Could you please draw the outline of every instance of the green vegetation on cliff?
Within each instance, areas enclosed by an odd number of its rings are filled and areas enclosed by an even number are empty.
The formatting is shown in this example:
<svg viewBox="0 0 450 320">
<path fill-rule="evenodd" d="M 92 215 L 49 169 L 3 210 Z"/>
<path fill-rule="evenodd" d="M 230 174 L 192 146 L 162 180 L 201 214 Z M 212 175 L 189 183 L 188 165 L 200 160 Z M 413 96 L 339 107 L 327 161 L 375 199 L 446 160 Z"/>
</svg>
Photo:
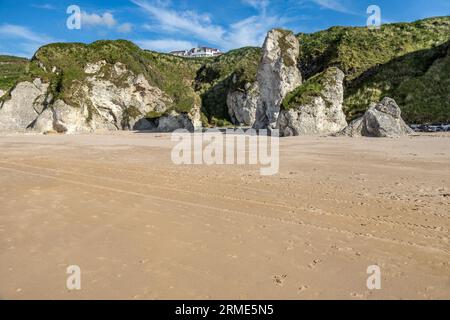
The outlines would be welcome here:
<svg viewBox="0 0 450 320">
<path fill-rule="evenodd" d="M 129 41 L 120 40 L 116 41 L 98 41 L 88 45 L 77 43 L 60 43 L 48 45 L 39 49 L 32 60 L 33 70 L 41 69 L 45 71 L 44 75 L 39 75 L 52 83 L 51 87 L 55 96 L 63 99 L 72 106 L 78 103 L 72 99 L 79 83 L 83 83 L 87 76 L 84 69 L 88 63 L 95 63 L 104 60 L 110 69 L 115 63 L 119 62 L 125 65 L 128 71 L 135 75 L 143 74 L 151 85 L 158 87 L 174 100 L 172 108 L 179 112 L 189 112 L 195 104 L 199 105 L 200 101 L 192 86 L 199 65 L 195 60 L 188 61 L 182 58 L 143 50 Z M 121 86 L 121 79 L 115 79 L 117 85 Z M 113 79 L 106 76 L 109 81 Z M 55 66 L 56 72 L 52 72 Z"/>
<path fill-rule="evenodd" d="M 308 78 L 332 66 L 338 66 L 346 75 L 346 86 L 344 107 L 349 121 L 359 116 L 367 109 L 371 102 L 378 102 L 385 96 L 390 96 L 397 100 L 404 113 L 407 122 L 446 122 L 450 121 L 448 93 L 448 72 L 445 76 L 446 61 L 439 62 L 446 54 L 446 48 L 441 46 L 450 39 L 450 17 L 437 17 L 418 21 L 411 23 L 399 23 L 383 25 L 380 30 L 370 30 L 366 28 L 344 27 L 334 27 L 327 30 L 311 34 L 299 34 L 300 50 L 299 63 L 303 75 Z M 441 77 L 433 80 L 431 74 L 436 74 L 437 68 Z M 435 72 L 428 71 L 434 65 Z"/>
<path fill-rule="evenodd" d="M 201 94 L 202 100 L 202 111 L 211 123 L 216 124 L 224 123 L 228 125 L 231 120 L 229 116 L 226 101 L 229 90 L 244 90 L 245 83 L 252 83 L 256 81 L 256 76 L 258 67 L 261 57 L 261 49 L 253 47 L 246 47 L 237 50 L 233 50 L 221 56 L 213 58 L 204 64 L 199 70 L 197 74 L 195 86 L 196 90 Z"/>
<path fill-rule="evenodd" d="M 15 57 L 11 56 L 4 56 L 0 55 L 0 90 L 6 91 L 13 87 L 17 81 L 26 71 L 29 61 L 24 58 Z"/>
<path fill-rule="evenodd" d="M 4 79 L 0 87 L 6 90 L 12 89 L 16 82 L 31 80 L 38 77 L 51 84 L 50 89 L 55 99 L 62 98 L 68 105 L 77 106 L 81 99 L 76 93 L 89 75 L 83 72 L 88 63 L 107 62 L 101 69 L 105 79 L 113 82 L 118 86 L 123 85 L 129 73 L 117 79 L 111 76 L 114 64 L 119 62 L 125 65 L 128 71 L 136 75 L 143 74 L 151 85 L 159 88 L 174 100 L 174 105 L 169 108 L 178 112 L 190 112 L 195 105 L 202 105 L 202 118 L 205 125 L 209 123 L 213 125 L 229 125 L 229 117 L 226 104 L 226 98 L 229 90 L 238 90 L 243 89 L 246 83 L 255 81 L 257 68 L 260 58 L 261 48 L 244 48 L 231 51 L 221 56 L 212 58 L 185 58 L 143 50 L 129 41 L 119 40 L 117 41 L 98 41 L 91 44 L 73 43 L 57 43 L 44 46 L 39 49 L 31 61 L 10 57 L 1 57 L 6 61 L 17 59 L 17 63 L 13 64 L 3 65 L 0 59 L 0 74 Z M 148 114 L 149 118 L 156 118 L 163 115 L 159 113 Z M 2 70 L 12 70 L 9 73 Z"/>
<path fill-rule="evenodd" d="M 306 83 L 288 96 L 283 103 L 283 108 L 289 108 L 296 104 L 305 102 L 321 90 L 321 72 L 332 67 L 338 67 L 346 73 L 344 110 L 349 121 L 359 116 L 374 102 L 379 102 L 385 95 L 394 98 L 402 109 L 406 121 L 411 123 L 450 122 L 450 17 L 437 17 L 410 23 L 397 23 L 382 26 L 379 31 L 361 27 L 334 27 L 317 33 L 296 35 L 300 44 L 299 65 Z M 228 125 L 230 120 L 226 100 L 229 92 L 235 90 L 245 91 L 245 84 L 255 82 L 258 67 L 261 57 L 261 49 L 250 47 L 233 50 L 219 57 L 193 59 L 180 57 L 143 50 L 127 40 L 112 41 L 98 41 L 91 44 L 73 43 L 58 43 L 45 46 L 39 49 L 31 61 L 21 58 L 0 56 L 0 90 L 10 91 L 18 81 L 31 80 L 37 77 L 51 83 L 51 92 L 55 98 L 64 99 L 68 104 L 76 106 L 79 101 L 75 94 L 88 75 L 83 71 L 87 64 L 106 61 L 103 71 L 105 78 L 120 86 L 129 73 L 120 78 L 110 77 L 114 64 L 120 62 L 126 65 L 128 72 L 145 75 L 150 84 L 164 91 L 175 102 L 169 109 L 181 112 L 188 112 L 201 103 L 203 124 Z M 280 46 L 284 51 L 288 50 L 285 43 L 286 31 L 280 41 Z M 149 118 L 160 117 L 160 113 L 149 113 Z M 7 93 L 2 99 L 8 99 Z"/>
<path fill-rule="evenodd" d="M 323 97 L 326 102 L 326 98 L 323 96 L 323 92 L 327 85 L 333 85 L 335 81 L 335 75 L 338 68 L 332 67 L 318 74 L 317 74 L 310 78 L 306 81 L 300 86 L 292 92 L 287 95 L 283 101 L 282 105 L 282 109 L 287 110 L 300 106 L 304 106 L 309 104 L 317 97 Z"/>
<path fill-rule="evenodd" d="M 352 119 L 362 114 L 370 103 L 379 101 L 386 96 L 394 98 L 401 108 L 404 120 L 409 123 L 450 123 L 450 41 L 443 45 L 430 49 L 410 53 L 370 70 L 368 76 L 363 76 L 349 84 L 346 91 L 345 107 L 348 117 Z"/>
<path fill-rule="evenodd" d="M 292 46 L 292 42 L 288 41 L 287 37 L 291 36 L 292 38 L 293 34 L 292 31 L 281 29 L 277 29 L 277 31 L 281 33 L 282 37 L 278 40 L 278 44 L 280 48 L 283 61 L 286 66 L 291 67 L 295 65 L 295 61 L 290 54 L 288 54 L 289 50 L 293 50 L 294 49 Z"/>
</svg>

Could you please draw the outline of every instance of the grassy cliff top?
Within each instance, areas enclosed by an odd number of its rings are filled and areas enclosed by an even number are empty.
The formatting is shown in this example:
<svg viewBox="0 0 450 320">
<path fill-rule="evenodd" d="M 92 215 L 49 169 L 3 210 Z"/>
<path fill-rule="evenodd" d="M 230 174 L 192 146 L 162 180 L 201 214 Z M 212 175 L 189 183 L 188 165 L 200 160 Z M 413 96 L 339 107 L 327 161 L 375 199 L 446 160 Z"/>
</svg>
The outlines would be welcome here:
<svg viewBox="0 0 450 320">
<path fill-rule="evenodd" d="M 207 87 L 224 80 L 228 78 L 233 74 L 237 75 L 242 85 L 248 82 L 252 82 L 256 81 L 256 76 L 257 70 L 261 57 L 261 49 L 254 47 L 246 47 L 238 49 L 232 50 L 225 54 L 211 59 L 202 65 L 197 74 L 196 80 L 198 89 L 201 91 L 203 85 Z"/>
<path fill-rule="evenodd" d="M 174 100 L 174 109 L 180 112 L 189 112 L 194 104 L 199 104 L 199 99 L 191 85 L 195 79 L 196 71 L 200 66 L 197 60 L 188 60 L 170 55 L 143 50 L 131 42 L 122 40 L 114 41 L 98 41 L 91 44 L 73 43 L 57 43 L 44 46 L 38 50 L 32 60 L 31 76 L 40 76 L 51 83 L 55 96 L 60 97 L 69 103 L 72 95 L 72 91 L 74 82 L 83 82 L 88 75 L 83 71 L 87 64 L 105 60 L 109 66 L 119 62 L 127 66 L 127 69 L 135 75 L 142 74 L 146 77 L 150 84 L 160 88 Z M 57 74 L 51 71 L 56 67 Z"/>
<path fill-rule="evenodd" d="M 324 91 L 327 85 L 333 85 L 333 81 L 335 81 L 335 76 L 337 72 L 341 72 L 335 67 L 331 67 L 324 71 L 315 75 L 307 80 L 300 86 L 286 96 L 282 103 L 281 109 L 287 110 L 301 106 L 309 105 L 315 97 L 322 97 L 326 99 L 323 95 L 323 91 Z"/>
<path fill-rule="evenodd" d="M 256 81 L 256 76 L 258 67 L 261 57 L 261 48 L 251 47 L 247 47 L 239 49 L 233 50 L 221 56 L 216 57 L 203 64 L 197 73 L 195 86 L 197 91 L 201 94 L 202 100 L 202 110 L 211 123 L 216 123 L 215 118 L 222 121 L 232 121 L 229 117 L 227 105 L 226 106 L 227 95 L 230 90 L 244 90 L 245 83 L 252 83 Z"/>
<path fill-rule="evenodd" d="M 396 58 L 409 53 L 438 46 L 449 40 L 450 34 L 450 16 L 421 20 L 411 23 L 398 23 L 382 25 L 380 30 L 371 30 L 366 27 L 333 27 L 327 30 L 309 34 L 301 34 L 297 35 L 300 45 L 300 54 L 299 59 L 302 72 L 306 78 L 324 70 L 330 66 L 338 66 L 347 76 L 347 81 L 352 81 L 369 69 L 375 66 L 386 63 Z"/>
<path fill-rule="evenodd" d="M 317 80 L 322 72 L 332 67 L 339 67 L 346 75 L 344 108 L 349 121 L 361 115 L 372 102 L 377 102 L 385 96 L 390 96 L 397 100 L 408 122 L 439 122 L 450 121 L 450 97 L 448 43 L 450 36 L 450 17 L 437 17 L 410 23 L 399 23 L 383 25 L 380 30 L 370 30 L 364 27 L 336 27 L 310 34 L 297 34 L 300 46 L 299 65 L 304 79 L 312 79 L 299 89 L 283 107 L 288 108 L 295 102 L 319 91 Z M 196 59 L 180 57 L 143 50 L 131 42 L 123 40 L 112 41 L 98 41 L 91 44 L 73 43 L 58 43 L 45 46 L 39 49 L 31 61 L 17 57 L 0 56 L 0 90 L 10 90 L 18 81 L 29 80 L 38 77 L 52 83 L 50 87 L 54 96 L 66 100 L 70 105 L 74 84 L 85 81 L 87 75 L 83 72 L 87 64 L 105 60 L 109 66 L 119 62 L 125 64 L 130 72 L 144 75 L 152 85 L 157 86 L 174 100 L 173 110 L 186 113 L 196 104 L 202 103 L 202 111 L 210 123 L 229 120 L 226 98 L 229 90 L 244 90 L 245 84 L 254 82 L 261 57 L 261 48 L 249 47 L 233 50 L 219 57 Z M 120 86 L 120 79 L 116 79 L 116 83 Z"/>
<path fill-rule="evenodd" d="M 349 121 L 361 116 L 372 102 L 378 102 L 387 95 L 394 98 L 402 109 L 405 120 L 411 123 L 450 122 L 450 99 L 448 93 L 450 91 L 448 66 L 449 62 L 448 51 L 450 36 L 450 16 L 425 19 L 410 23 L 397 23 L 384 25 L 378 30 L 370 30 L 365 27 L 337 27 L 311 34 L 297 34 L 300 44 L 299 66 L 305 78 L 309 78 L 332 66 L 337 66 L 346 73 L 344 110 Z"/>
<path fill-rule="evenodd" d="M 392 60 L 385 64 L 373 68 L 367 73 L 349 84 L 345 94 L 344 110 L 350 120 L 361 115 L 372 102 L 376 102 L 387 96 L 394 98 L 401 108 L 403 118 L 409 123 L 450 123 L 450 41 L 439 46 L 410 53 Z"/>
<path fill-rule="evenodd" d="M 29 61 L 28 59 L 10 56 L 0 55 L 0 90 L 6 91 L 12 87 L 17 81 L 26 71 Z"/>
<path fill-rule="evenodd" d="M 76 106 L 77 102 L 73 97 L 78 84 L 83 83 L 88 76 L 84 71 L 87 64 L 105 61 L 107 66 L 111 66 L 118 62 L 125 64 L 128 70 L 136 75 L 141 73 L 146 77 L 150 84 L 161 89 L 174 100 L 174 105 L 170 108 L 180 112 L 189 112 L 193 106 L 202 103 L 203 111 L 208 117 L 209 121 L 219 120 L 225 123 L 229 118 L 226 103 L 226 97 L 230 89 L 237 90 L 244 87 L 245 83 L 255 81 L 261 53 L 261 49 L 249 47 L 233 50 L 221 56 L 208 58 L 188 58 L 159 53 L 141 49 L 131 42 L 124 40 L 98 41 L 91 44 L 77 43 L 55 43 L 41 47 L 35 54 L 31 61 L 12 57 L 4 57 L 4 61 L 17 60 L 14 77 L 8 78 L 2 86 L 5 90 L 12 89 L 16 82 L 30 80 L 39 77 L 45 81 L 51 83 L 50 89 L 55 98 L 61 98 L 71 105 Z M 121 86 L 121 79 L 108 79 L 117 85 Z M 237 82 L 229 81 L 233 75 Z M 0 75 L 8 75 L 0 69 Z"/>
<path fill-rule="evenodd" d="M 135 74 L 143 74 L 152 84 L 164 87 L 166 81 L 176 79 L 194 81 L 199 85 L 209 84 L 223 80 L 235 72 L 242 71 L 240 75 L 245 81 L 254 81 L 256 77 L 256 71 L 260 57 L 260 49 L 250 47 L 233 50 L 221 56 L 208 58 L 189 58 L 143 50 L 131 42 L 124 40 L 98 41 L 91 44 L 69 43 L 58 43 L 45 46 L 38 50 L 32 60 L 41 63 L 47 71 L 55 67 L 66 72 L 82 73 L 87 63 L 93 63 L 103 60 L 110 64 L 120 62 L 124 64 Z M 86 77 L 80 73 L 79 77 Z"/>
</svg>

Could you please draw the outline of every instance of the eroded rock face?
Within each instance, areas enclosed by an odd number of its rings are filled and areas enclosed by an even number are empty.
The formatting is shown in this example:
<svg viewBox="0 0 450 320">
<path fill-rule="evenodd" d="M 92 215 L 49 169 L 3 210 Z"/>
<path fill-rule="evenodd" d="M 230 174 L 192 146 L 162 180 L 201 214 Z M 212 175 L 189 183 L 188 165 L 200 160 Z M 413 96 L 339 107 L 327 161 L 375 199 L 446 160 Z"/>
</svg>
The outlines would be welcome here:
<svg viewBox="0 0 450 320">
<path fill-rule="evenodd" d="M 84 69 L 84 72 L 87 74 L 95 74 L 99 72 L 103 66 L 104 66 L 108 63 L 104 60 L 93 63 L 87 63 Z"/>
<path fill-rule="evenodd" d="M 294 97 L 287 110 L 282 110 L 279 117 L 277 126 L 282 136 L 292 136 L 316 134 L 328 134 L 338 132 L 347 126 L 346 118 L 343 110 L 344 92 L 343 83 L 345 76 L 343 72 L 337 68 L 330 68 L 309 82 L 305 83 L 305 86 L 322 88 L 317 92 L 302 92 L 306 97 L 302 96 L 298 97 L 299 102 L 297 103 Z"/>
<path fill-rule="evenodd" d="M 186 114 L 179 114 L 173 111 L 169 113 L 169 114 L 158 119 L 158 124 L 157 131 L 162 132 L 170 132 L 174 131 L 178 129 L 186 129 L 190 131 L 194 131 L 194 127 L 191 120 L 189 118 Z"/>
<path fill-rule="evenodd" d="M 401 117 L 401 110 L 394 99 L 387 97 L 377 104 L 373 104 L 365 114 L 360 118 L 354 121 L 339 134 L 355 137 L 356 136 L 379 137 L 397 137 L 411 134 L 415 132 L 405 123 Z"/>
<path fill-rule="evenodd" d="M 47 90 L 49 85 L 40 81 L 42 80 L 38 78 L 31 82 L 22 82 L 17 84 L 15 88 L 11 92 L 11 98 L 0 104 L 0 130 L 4 131 L 9 130 L 24 130 L 30 127 L 42 111 L 43 111 L 48 100 Z"/>
<path fill-rule="evenodd" d="M 39 79 L 29 82 L 23 82 L 18 84 L 11 93 L 11 98 L 1 105 L 0 114 L 0 130 L 19 130 L 32 129 L 39 132 L 54 131 L 67 134 L 89 132 L 97 130 L 151 130 L 170 131 L 181 128 L 185 128 L 192 131 L 201 126 L 200 107 L 196 105 L 189 114 L 177 114 L 173 112 L 163 117 L 156 123 L 146 119 L 149 113 L 164 114 L 173 104 L 173 100 L 157 87 L 151 86 L 147 80 L 142 74 L 136 75 L 129 71 L 125 65 L 120 63 L 109 65 L 104 61 L 87 64 L 84 70 L 88 77 L 82 82 L 73 81 L 71 89 L 72 94 L 68 102 L 58 98 L 55 102 L 47 91 L 50 84 L 45 84 Z"/>
<path fill-rule="evenodd" d="M 102 61 L 95 65 L 90 65 L 85 68 L 91 75 L 94 71 L 98 72 L 87 78 L 88 84 L 80 88 L 81 96 L 85 96 L 93 114 L 91 117 L 90 126 L 94 129 L 121 130 L 131 130 L 135 129 L 135 124 L 142 119 L 150 112 L 156 112 L 161 113 L 167 110 L 169 105 L 173 102 L 165 93 L 158 88 L 150 85 L 145 77 L 141 74 L 137 76 L 127 70 L 126 66 L 118 62 L 112 66 L 105 66 Z"/>
<path fill-rule="evenodd" d="M 187 114 L 186 115 L 192 124 L 193 129 L 194 131 L 199 130 L 200 130 L 203 128 L 203 124 L 201 120 L 201 106 L 199 103 L 198 105 L 194 105 L 194 106 L 191 111 Z"/>
<path fill-rule="evenodd" d="M 259 88 L 257 83 L 246 83 L 244 90 L 238 90 L 230 92 L 227 97 L 227 101 L 228 111 L 233 123 L 238 126 L 252 126 L 255 122 L 256 118 L 256 114 L 259 98 Z"/>
<path fill-rule="evenodd" d="M 152 119 L 142 119 L 137 122 L 134 127 L 136 131 L 137 130 L 157 132 L 172 132 L 179 129 L 185 129 L 191 132 L 202 129 L 201 115 L 200 110 L 200 106 L 196 106 L 188 113 L 179 113 L 173 110 L 167 112 L 160 117 Z"/>
<path fill-rule="evenodd" d="M 60 133 L 64 133 L 69 134 L 91 132 L 92 129 L 88 121 L 89 117 L 89 110 L 85 107 L 79 108 L 68 105 L 61 100 L 57 100 L 52 107 L 53 111 L 53 126 L 54 130 Z"/>
<path fill-rule="evenodd" d="M 32 127 L 33 130 L 43 133 L 54 131 L 53 121 L 54 117 L 53 108 L 49 107 L 43 111 L 38 117 L 34 123 Z"/>
<path fill-rule="evenodd" d="M 259 86 L 260 98 L 256 114 L 256 120 L 254 124 L 255 129 L 275 128 L 280 111 L 281 104 L 286 94 L 298 87 L 302 82 L 302 78 L 299 70 L 297 66 L 297 58 L 299 54 L 299 43 L 293 33 L 288 31 L 275 29 L 270 31 L 267 36 L 263 48 L 263 54 L 257 75 L 257 81 Z"/>
</svg>

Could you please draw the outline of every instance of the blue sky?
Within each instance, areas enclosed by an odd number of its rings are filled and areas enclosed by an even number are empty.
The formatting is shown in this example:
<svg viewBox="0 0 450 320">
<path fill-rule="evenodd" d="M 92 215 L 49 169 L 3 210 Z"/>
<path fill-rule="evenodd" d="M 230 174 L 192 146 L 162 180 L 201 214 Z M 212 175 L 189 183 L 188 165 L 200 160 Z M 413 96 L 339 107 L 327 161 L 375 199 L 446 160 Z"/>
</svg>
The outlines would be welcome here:
<svg viewBox="0 0 450 320">
<path fill-rule="evenodd" d="M 177 49 L 187 49 L 199 45 L 213 46 L 225 51 L 245 46 L 260 46 L 267 31 L 275 27 L 282 27 L 298 32 L 312 32 L 324 29 L 334 25 L 365 26 L 368 16 L 366 12 L 369 5 L 377 4 L 381 9 L 383 23 L 411 21 L 428 17 L 450 15 L 450 0 L 370 0 L 187 0 L 113 0 L 105 1 L 93 0 L 89 1 L 61 0 L 34 1 L 0 0 L 0 54 L 8 54 L 29 57 L 42 45 L 53 42 L 83 42 L 88 43 L 101 39 L 127 39 L 133 41 L 143 48 L 158 51 L 166 52 Z M 70 30 L 65 26 L 69 16 L 66 12 L 69 5 L 78 5 L 81 10 L 81 30 Z"/>
</svg>

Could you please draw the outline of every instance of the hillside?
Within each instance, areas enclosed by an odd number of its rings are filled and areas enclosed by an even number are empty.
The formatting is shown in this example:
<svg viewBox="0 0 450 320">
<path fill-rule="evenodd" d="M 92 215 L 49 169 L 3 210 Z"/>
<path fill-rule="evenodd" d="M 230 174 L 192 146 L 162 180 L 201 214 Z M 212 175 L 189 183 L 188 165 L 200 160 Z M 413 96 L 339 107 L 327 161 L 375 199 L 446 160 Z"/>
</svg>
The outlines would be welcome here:
<svg viewBox="0 0 450 320">
<path fill-rule="evenodd" d="M 202 104 L 202 120 L 204 125 L 208 125 L 208 121 L 215 125 L 229 124 L 229 116 L 227 112 L 226 97 L 229 90 L 232 86 L 236 87 L 248 81 L 255 81 L 256 71 L 260 54 L 260 48 L 242 48 L 214 58 L 185 58 L 143 50 L 129 41 L 120 40 L 116 41 L 98 41 L 88 45 L 80 43 L 57 43 L 44 46 L 37 51 L 31 61 L 14 57 L 0 56 L 1 88 L 5 91 L 12 89 L 17 82 L 31 80 L 37 77 L 51 83 L 50 89 L 54 99 L 61 98 L 69 105 L 76 106 L 79 102 L 74 93 L 89 75 L 84 72 L 85 65 L 105 61 L 108 69 L 118 62 L 127 66 L 128 70 L 135 74 L 143 74 L 150 84 L 163 90 L 174 102 L 170 109 L 179 112 L 189 112 L 194 104 Z M 118 79 L 112 79 L 109 71 L 104 74 L 105 79 L 114 81 L 116 85 L 120 86 L 126 75 Z M 239 80 L 239 84 L 233 84 L 230 80 L 231 76 L 236 74 Z M 162 115 L 152 112 L 148 118 L 156 118 Z"/>
<path fill-rule="evenodd" d="M 366 28 L 346 27 L 334 27 L 327 30 L 311 34 L 298 34 L 301 50 L 299 59 L 301 72 L 307 79 L 331 66 L 339 67 L 346 75 L 345 111 L 349 120 L 356 118 L 367 109 L 370 102 L 377 102 L 386 95 L 390 95 L 398 101 L 405 113 L 406 120 L 410 122 L 449 122 L 449 102 L 445 94 L 448 90 L 448 77 L 442 71 L 442 79 L 434 81 L 440 84 L 436 87 L 430 87 L 423 81 L 429 81 L 430 74 L 426 75 L 429 68 L 436 62 L 435 69 L 445 68 L 447 61 L 438 61 L 446 56 L 446 47 L 441 45 L 450 40 L 450 17 L 437 17 L 418 21 L 411 23 L 400 23 L 384 25 L 380 30 L 370 30 Z M 412 88 L 408 89 L 412 82 L 428 89 L 419 92 Z M 430 100 L 430 96 L 436 97 Z"/>
<path fill-rule="evenodd" d="M 223 55 L 210 60 L 203 64 L 197 73 L 195 88 L 201 94 L 202 100 L 202 111 L 208 118 L 210 122 L 217 125 L 229 123 L 230 120 L 226 103 L 227 101 L 227 95 L 230 90 L 237 90 L 241 89 L 249 82 L 255 82 L 258 65 L 261 57 L 261 49 L 253 47 L 244 48 L 233 50 Z M 236 82 L 231 81 L 234 75 Z"/>
<path fill-rule="evenodd" d="M 330 67 L 338 67 L 346 73 L 344 110 L 349 121 L 361 115 L 372 102 L 377 102 L 387 95 L 394 98 L 402 108 L 405 121 L 412 123 L 450 122 L 450 16 L 427 19 L 411 23 L 400 23 L 385 25 L 379 30 L 354 27 L 336 27 L 310 34 L 297 34 L 300 45 L 299 67 L 305 80 L 312 78 Z M 116 41 L 98 41 L 91 44 L 71 43 L 50 44 L 39 49 L 31 60 L 7 56 L 0 56 L 0 90 L 7 92 L 19 82 L 39 77 L 49 84 L 49 92 L 54 100 L 61 99 L 67 104 L 77 108 L 84 100 L 77 96 L 81 87 L 89 87 L 89 75 L 85 71 L 86 66 L 104 61 L 101 74 L 104 79 L 109 81 L 119 88 L 126 85 L 125 81 L 130 74 L 137 75 L 142 74 L 151 86 L 162 90 L 161 100 L 167 105 L 160 111 L 151 111 L 146 114 L 148 119 L 156 119 L 171 112 L 188 113 L 196 106 L 201 106 L 201 120 L 204 126 L 218 126 L 229 125 L 231 121 L 227 104 L 227 95 L 233 91 L 244 91 L 245 84 L 256 82 L 256 75 L 261 58 L 261 48 L 249 47 L 233 50 L 219 57 L 191 59 L 143 50 L 129 41 L 120 40 Z M 120 76 L 113 76 L 113 69 L 118 62 L 126 67 L 127 73 Z M 300 93 L 317 89 L 312 81 L 307 81 L 308 88 L 296 90 L 297 99 L 302 100 Z M 2 100 L 9 100 L 9 94 L 3 94 Z"/>
<path fill-rule="evenodd" d="M 17 57 L 0 55 L 0 90 L 6 91 L 12 87 L 17 81 L 26 71 L 27 66 L 29 61 L 26 59 Z"/>
<path fill-rule="evenodd" d="M 348 117 L 353 118 L 363 113 L 371 102 L 375 102 L 386 96 L 393 97 L 402 108 L 403 118 L 410 123 L 450 123 L 450 41 L 435 48 L 413 52 L 395 59 L 387 63 L 373 68 L 368 71 L 368 76 L 364 75 L 349 84 L 346 93 L 345 105 Z"/>
<path fill-rule="evenodd" d="M 87 75 L 83 70 L 88 63 L 96 63 L 103 60 L 107 62 L 107 68 L 119 62 L 125 65 L 129 71 L 135 74 L 143 74 L 150 84 L 159 88 L 174 100 L 172 108 L 179 112 L 189 112 L 192 106 L 198 102 L 198 97 L 193 90 L 192 85 L 198 65 L 194 61 L 190 61 L 174 56 L 145 51 L 128 41 L 119 40 L 117 41 L 98 41 L 88 45 L 76 43 L 53 44 L 40 48 L 31 61 L 30 73 L 26 76 L 33 77 L 38 75 L 51 82 L 51 87 L 54 95 L 61 98 L 67 103 L 73 105 L 78 104 L 73 99 L 73 91 L 77 86 L 73 84 L 85 81 Z M 127 74 L 113 81 L 120 87 Z M 113 79 L 109 76 L 111 70 L 107 70 L 103 76 L 109 80 Z M 55 66 L 58 73 L 51 72 Z"/>
</svg>

